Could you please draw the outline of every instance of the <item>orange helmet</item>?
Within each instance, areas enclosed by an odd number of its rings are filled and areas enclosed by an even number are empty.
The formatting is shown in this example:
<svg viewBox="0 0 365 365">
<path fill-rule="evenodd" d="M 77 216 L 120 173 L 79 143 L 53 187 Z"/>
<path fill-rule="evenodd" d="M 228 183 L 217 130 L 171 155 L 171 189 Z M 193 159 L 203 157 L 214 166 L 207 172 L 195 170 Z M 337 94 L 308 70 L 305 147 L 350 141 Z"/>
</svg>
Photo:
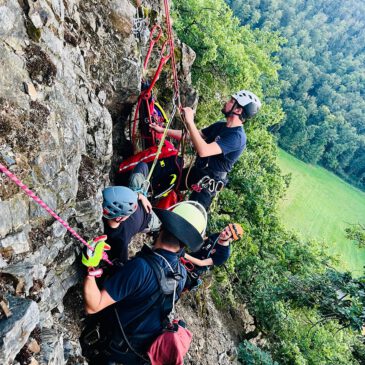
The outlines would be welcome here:
<svg viewBox="0 0 365 365">
<path fill-rule="evenodd" d="M 243 237 L 243 233 L 244 233 L 243 229 L 241 225 L 237 223 L 231 223 L 228 225 L 232 234 L 233 240 L 239 240 Z"/>
</svg>

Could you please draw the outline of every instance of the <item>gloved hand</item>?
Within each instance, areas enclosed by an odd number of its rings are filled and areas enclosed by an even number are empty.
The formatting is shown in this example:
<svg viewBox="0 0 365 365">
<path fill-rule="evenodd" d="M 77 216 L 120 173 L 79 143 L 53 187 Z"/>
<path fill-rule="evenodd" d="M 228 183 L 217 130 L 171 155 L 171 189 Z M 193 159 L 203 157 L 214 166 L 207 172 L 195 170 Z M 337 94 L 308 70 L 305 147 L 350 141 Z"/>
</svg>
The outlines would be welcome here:
<svg viewBox="0 0 365 365">
<path fill-rule="evenodd" d="M 103 259 L 104 251 L 110 250 L 112 248 L 104 241 L 108 238 L 107 237 L 106 235 L 102 235 L 88 242 L 88 244 L 94 248 L 94 251 L 90 250 L 89 248 L 85 246 L 83 250 L 82 257 L 82 263 L 89 268 L 95 268 L 99 265 L 101 260 Z M 95 270 L 89 270 L 89 275 L 91 275 L 91 272 Z"/>
<path fill-rule="evenodd" d="M 88 277 L 94 277 L 99 278 L 101 277 L 103 273 L 103 269 L 101 268 L 88 267 Z"/>
</svg>

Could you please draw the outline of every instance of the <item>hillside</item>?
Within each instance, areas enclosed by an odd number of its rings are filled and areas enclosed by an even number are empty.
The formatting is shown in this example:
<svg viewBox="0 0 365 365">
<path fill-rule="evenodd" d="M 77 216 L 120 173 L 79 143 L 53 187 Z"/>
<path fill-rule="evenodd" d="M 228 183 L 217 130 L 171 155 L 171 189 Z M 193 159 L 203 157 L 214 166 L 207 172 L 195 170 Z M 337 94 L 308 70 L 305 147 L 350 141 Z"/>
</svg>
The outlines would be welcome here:
<svg viewBox="0 0 365 365">
<path fill-rule="evenodd" d="M 365 263 L 365 251 L 357 247 L 345 237 L 345 229 L 351 224 L 363 222 L 365 215 L 365 193 L 353 187 L 325 169 L 305 163 L 279 149 L 279 164 L 284 174 L 290 173 L 292 177 L 290 185 L 280 204 L 280 213 L 285 226 L 298 232 L 305 238 L 310 238 L 322 241 L 327 244 L 329 252 L 339 256 L 339 268 L 353 272 L 357 276 L 362 274 Z"/>
<path fill-rule="evenodd" d="M 280 82 L 280 98 L 285 114 L 284 121 L 271 129 L 279 136 L 279 143 L 282 148 L 306 162 L 320 165 L 362 189 L 365 187 L 365 149 L 364 138 L 365 134 L 364 69 L 364 46 L 365 34 L 364 3 L 354 0 L 321 0 L 317 1 L 285 0 L 227 0 L 236 15 L 244 25 L 256 30 L 265 30 L 271 33 L 273 37 L 282 36 L 281 50 L 276 54 L 282 67 L 279 72 Z"/>
</svg>

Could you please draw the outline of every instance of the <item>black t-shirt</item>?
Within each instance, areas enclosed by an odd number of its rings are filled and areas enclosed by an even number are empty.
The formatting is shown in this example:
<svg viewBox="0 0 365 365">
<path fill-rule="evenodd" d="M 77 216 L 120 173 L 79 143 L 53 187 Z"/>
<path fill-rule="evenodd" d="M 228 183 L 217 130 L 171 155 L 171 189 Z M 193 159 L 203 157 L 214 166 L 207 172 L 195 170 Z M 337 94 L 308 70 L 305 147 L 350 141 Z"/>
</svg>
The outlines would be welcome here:
<svg viewBox="0 0 365 365">
<path fill-rule="evenodd" d="M 106 241 L 111 247 L 110 253 L 108 252 L 109 257 L 113 259 L 117 258 L 123 263 L 127 262 L 128 258 L 128 246 L 133 236 L 138 233 L 146 229 L 151 218 L 151 214 L 148 214 L 145 210 L 141 202 L 138 200 L 138 207 L 136 211 L 126 220 L 121 223 L 117 228 L 112 228 L 108 225 L 107 220 L 103 217 L 104 225 L 104 233 L 108 236 Z"/>
<path fill-rule="evenodd" d="M 149 300 L 154 293 L 159 289 L 157 278 L 151 266 L 143 258 L 137 257 L 129 261 L 104 283 L 104 288 L 113 299 L 117 302 L 116 306 L 123 328 L 131 322 L 135 323 L 134 320 L 140 314 L 144 313 L 141 317 L 129 332 L 132 334 L 147 334 L 160 332 L 162 328 L 161 308 L 157 306 L 154 308 Z M 177 288 L 177 295 L 179 296 L 185 284 L 186 278 L 186 269 L 182 266 L 176 253 L 169 252 L 163 249 L 159 249 L 154 251 L 161 255 L 168 261 L 175 272 L 178 272 L 177 266 L 180 265 L 180 272 L 183 277 L 178 283 Z M 164 269 L 166 273 L 171 272 L 166 263 L 161 257 L 155 256 L 159 263 Z M 110 325 L 115 322 L 115 315 L 109 313 L 112 322 L 108 324 Z"/>
<path fill-rule="evenodd" d="M 214 172 L 230 172 L 234 164 L 238 159 L 245 148 L 246 144 L 246 135 L 243 126 L 233 127 L 227 127 L 225 121 L 219 121 L 203 129 L 202 132 L 207 143 L 216 142 L 222 150 L 221 154 L 211 156 L 202 158 L 198 156 L 195 165 L 199 168 L 209 167 Z"/>
<path fill-rule="evenodd" d="M 213 260 L 213 265 L 218 266 L 222 265 L 227 261 L 231 254 L 230 245 L 226 246 L 221 245 L 217 242 L 215 243 L 218 238 L 219 234 L 213 234 L 208 237 L 204 242 L 202 248 L 198 251 L 189 255 L 199 259 L 205 259 L 209 257 Z M 213 245 L 215 247 L 212 249 Z"/>
</svg>

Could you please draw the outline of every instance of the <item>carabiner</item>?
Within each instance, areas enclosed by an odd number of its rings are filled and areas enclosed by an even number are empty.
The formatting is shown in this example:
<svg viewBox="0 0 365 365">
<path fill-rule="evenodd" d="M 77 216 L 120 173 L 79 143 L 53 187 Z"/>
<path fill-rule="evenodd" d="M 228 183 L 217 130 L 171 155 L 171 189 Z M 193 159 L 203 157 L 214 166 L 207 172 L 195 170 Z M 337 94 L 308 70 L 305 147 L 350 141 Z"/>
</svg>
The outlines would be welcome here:
<svg viewBox="0 0 365 365">
<path fill-rule="evenodd" d="M 216 191 L 216 193 L 221 191 L 224 187 L 224 182 L 220 180 L 216 182 L 215 193 Z"/>
<path fill-rule="evenodd" d="M 208 187 L 208 191 L 211 193 L 215 192 L 215 185 L 216 187 L 215 181 L 214 179 L 210 179 L 209 182 Z"/>
<path fill-rule="evenodd" d="M 182 257 L 180 257 L 180 261 L 186 269 L 186 270 L 190 272 L 194 270 L 195 267 L 193 263 Z"/>
</svg>

